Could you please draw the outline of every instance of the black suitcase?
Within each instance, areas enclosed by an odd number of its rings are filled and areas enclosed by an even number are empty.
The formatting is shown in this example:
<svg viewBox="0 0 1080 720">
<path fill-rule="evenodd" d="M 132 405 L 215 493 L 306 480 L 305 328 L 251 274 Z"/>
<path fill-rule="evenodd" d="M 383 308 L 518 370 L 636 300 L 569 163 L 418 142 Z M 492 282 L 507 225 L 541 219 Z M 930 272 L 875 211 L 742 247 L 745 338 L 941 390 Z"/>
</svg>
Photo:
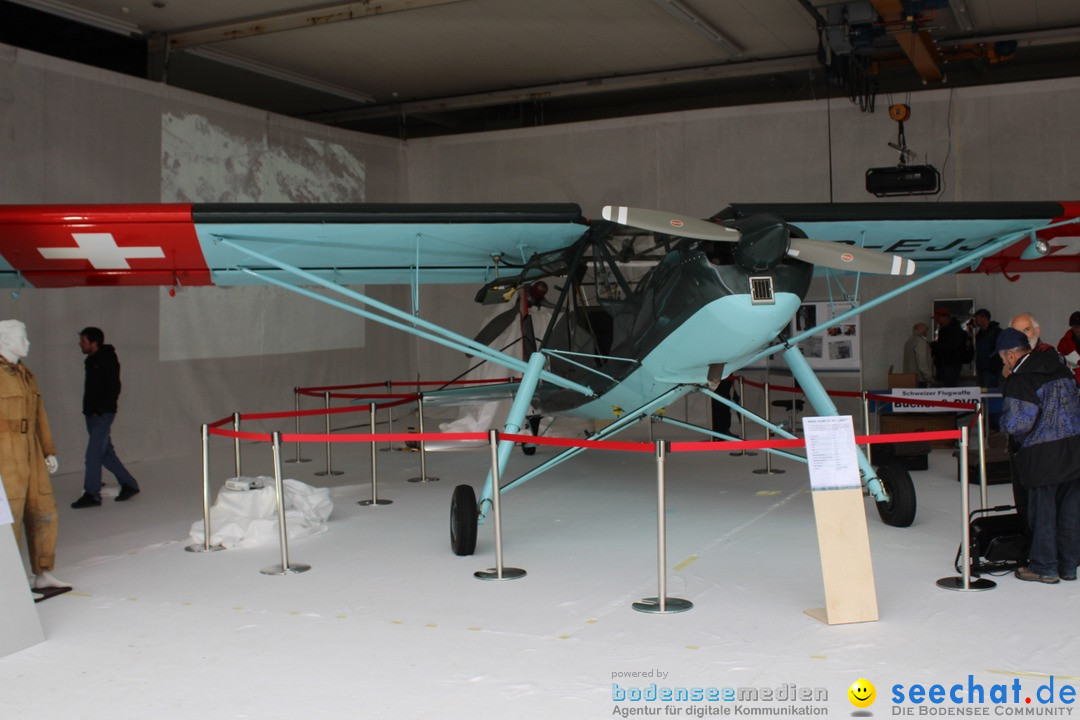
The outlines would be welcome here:
<svg viewBox="0 0 1080 720">
<path fill-rule="evenodd" d="M 1014 507 L 1006 505 L 972 511 L 969 516 L 969 537 L 971 574 L 1001 572 L 1010 571 L 1025 564 L 1029 547 L 1026 524 Z M 962 572 L 961 560 L 962 544 L 957 553 L 955 564 L 957 572 Z"/>
</svg>

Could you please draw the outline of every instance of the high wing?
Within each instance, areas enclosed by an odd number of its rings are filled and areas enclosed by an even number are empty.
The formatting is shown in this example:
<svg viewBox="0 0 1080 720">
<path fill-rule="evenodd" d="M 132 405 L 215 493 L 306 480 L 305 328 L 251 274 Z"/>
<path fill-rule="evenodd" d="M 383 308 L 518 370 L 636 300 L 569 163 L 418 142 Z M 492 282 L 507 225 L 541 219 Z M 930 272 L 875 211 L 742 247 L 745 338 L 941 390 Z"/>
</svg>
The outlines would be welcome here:
<svg viewBox="0 0 1080 720">
<path fill-rule="evenodd" d="M 711 219 L 721 222 L 762 215 L 775 215 L 812 238 L 843 242 L 915 260 L 919 272 L 929 272 L 1012 234 L 1020 234 L 1015 243 L 977 260 L 961 272 L 977 272 L 1080 271 L 1080 202 L 943 202 L 939 203 L 732 204 Z"/>
<path fill-rule="evenodd" d="M 589 228 L 575 204 L 468 205 L 374 204 L 309 205 L 305 204 L 211 205 L 160 204 L 156 205 L 40 205 L 0 207 L 0 287 L 34 287 L 253 284 L 280 275 L 283 267 L 298 268 L 339 285 L 395 283 L 482 283 L 493 279 L 497 265 L 510 268 L 523 266 L 532 256 L 572 246 Z M 261 279 L 247 272 L 253 268 L 264 274 Z"/>
</svg>

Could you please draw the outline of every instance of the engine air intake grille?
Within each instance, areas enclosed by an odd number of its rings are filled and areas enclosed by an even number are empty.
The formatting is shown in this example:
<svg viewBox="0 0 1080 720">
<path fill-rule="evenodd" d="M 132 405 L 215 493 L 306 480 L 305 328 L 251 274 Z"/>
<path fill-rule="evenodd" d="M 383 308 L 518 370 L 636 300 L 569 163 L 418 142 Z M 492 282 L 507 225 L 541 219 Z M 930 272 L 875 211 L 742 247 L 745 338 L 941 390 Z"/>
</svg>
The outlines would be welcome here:
<svg viewBox="0 0 1080 720">
<path fill-rule="evenodd" d="M 775 304 L 773 278 L 770 276 L 749 277 L 752 304 Z"/>
</svg>

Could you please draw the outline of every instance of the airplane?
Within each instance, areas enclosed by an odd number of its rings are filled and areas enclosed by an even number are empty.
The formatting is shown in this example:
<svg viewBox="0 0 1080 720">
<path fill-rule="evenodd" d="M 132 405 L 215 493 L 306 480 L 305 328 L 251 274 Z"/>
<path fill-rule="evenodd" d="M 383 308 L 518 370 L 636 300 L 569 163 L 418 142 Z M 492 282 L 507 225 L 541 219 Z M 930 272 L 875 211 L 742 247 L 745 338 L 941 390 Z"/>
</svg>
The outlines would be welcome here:
<svg viewBox="0 0 1080 720">
<path fill-rule="evenodd" d="M 1080 202 L 733 204 L 708 219 L 621 206 L 604 207 L 603 219 L 586 219 L 576 204 L 258 204 L 62 205 L 0 206 L 0 287 L 162 286 L 270 284 L 499 365 L 522 377 L 516 383 L 442 393 L 471 401 L 492 397 L 514 398 L 503 431 L 516 435 L 537 413 L 611 420 L 590 439 L 605 440 L 696 391 L 786 438 L 794 435 L 712 391 L 719 380 L 768 356 L 780 353 L 817 415 L 837 415 L 837 410 L 797 344 L 941 275 L 954 272 L 1078 271 Z M 478 302 L 507 301 L 536 281 L 553 278 L 559 296 L 543 338 L 531 338 L 522 359 L 423 320 L 416 311 L 420 283 L 476 283 Z M 846 274 L 879 273 L 912 278 L 897 288 L 792 336 L 787 330 L 816 272 Z M 916 502 L 910 475 L 900 465 L 873 466 L 860 450 L 862 481 L 886 524 L 903 527 L 914 522 Z M 494 490 L 490 472 L 478 499 L 472 485 L 457 485 L 451 500 L 451 549 L 457 555 L 471 555 Z M 349 286 L 384 283 L 408 284 L 412 289 L 413 312 L 379 302 Z M 505 493 L 583 451 L 571 447 L 502 486 Z M 655 258 L 655 265 L 633 286 L 622 274 L 620 263 Z M 513 443 L 502 439 L 496 456 L 503 478 Z M 736 439 L 687 423 L 705 436 Z M 782 456 L 805 461 L 801 456 L 771 449 Z M 637 250 L 642 237 L 652 246 Z"/>
</svg>

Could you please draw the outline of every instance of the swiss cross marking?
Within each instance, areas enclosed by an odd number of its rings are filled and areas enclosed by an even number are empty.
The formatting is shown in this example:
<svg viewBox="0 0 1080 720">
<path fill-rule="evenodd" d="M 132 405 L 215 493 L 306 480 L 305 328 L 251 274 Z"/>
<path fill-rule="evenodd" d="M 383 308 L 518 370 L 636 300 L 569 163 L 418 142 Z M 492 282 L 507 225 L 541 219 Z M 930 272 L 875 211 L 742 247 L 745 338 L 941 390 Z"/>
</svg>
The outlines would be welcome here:
<svg viewBox="0 0 1080 720">
<path fill-rule="evenodd" d="M 165 258 L 164 248 L 151 246 L 137 247 L 119 247 L 110 233 L 71 233 L 78 248 L 39 248 L 44 259 L 84 259 L 89 261 L 95 270 L 131 269 L 127 259 Z"/>
</svg>

